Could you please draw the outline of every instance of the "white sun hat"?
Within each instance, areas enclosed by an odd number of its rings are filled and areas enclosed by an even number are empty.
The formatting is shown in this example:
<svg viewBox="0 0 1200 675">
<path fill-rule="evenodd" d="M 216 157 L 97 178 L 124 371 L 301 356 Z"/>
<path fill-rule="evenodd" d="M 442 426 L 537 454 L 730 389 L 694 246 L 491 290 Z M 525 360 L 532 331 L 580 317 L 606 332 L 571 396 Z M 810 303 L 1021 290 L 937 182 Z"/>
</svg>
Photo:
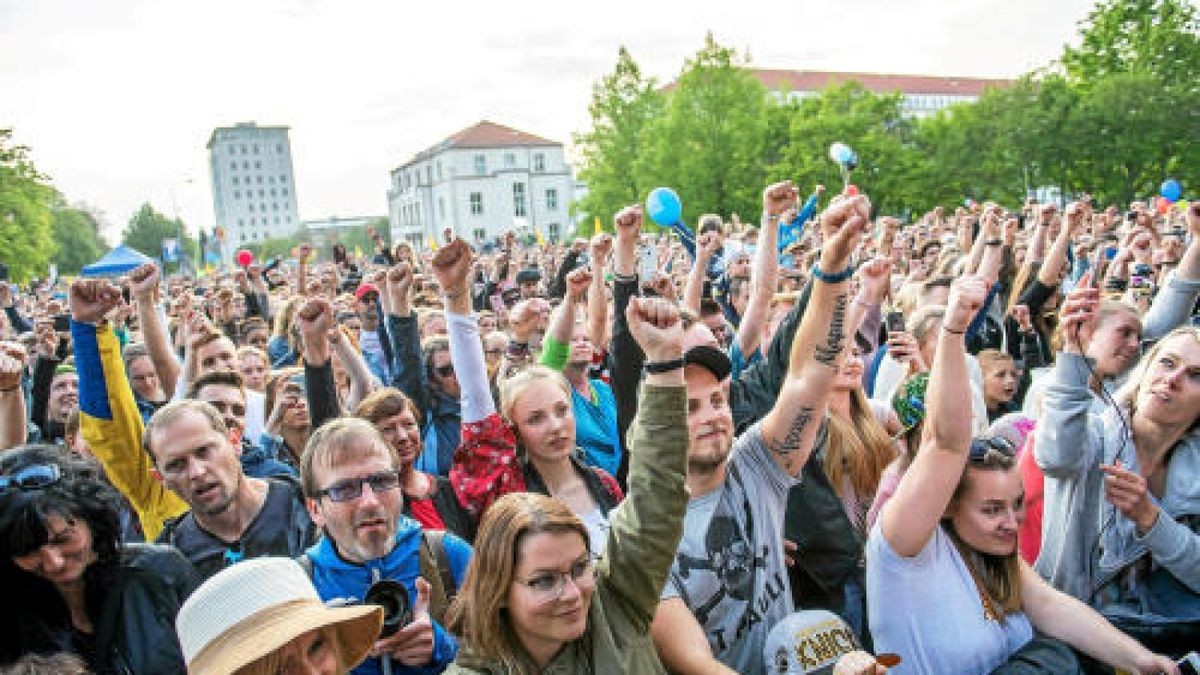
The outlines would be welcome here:
<svg viewBox="0 0 1200 675">
<path fill-rule="evenodd" d="M 327 626 L 333 627 L 346 665 L 355 665 L 363 659 L 379 636 L 383 618 L 382 608 L 375 606 L 325 607 L 307 575 L 296 561 L 280 557 L 262 557 L 236 564 L 221 571 L 203 583 L 183 604 L 176 618 L 176 629 L 189 673 L 193 675 L 228 675 L 266 656 L 307 632 Z"/>
</svg>

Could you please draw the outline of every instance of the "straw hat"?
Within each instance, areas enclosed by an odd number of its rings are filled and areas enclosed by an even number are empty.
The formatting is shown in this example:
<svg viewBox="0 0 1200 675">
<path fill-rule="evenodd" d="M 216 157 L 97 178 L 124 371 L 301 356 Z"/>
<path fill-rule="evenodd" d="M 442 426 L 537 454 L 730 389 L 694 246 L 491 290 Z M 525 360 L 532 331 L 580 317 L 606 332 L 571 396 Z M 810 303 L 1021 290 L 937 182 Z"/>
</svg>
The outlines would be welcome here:
<svg viewBox="0 0 1200 675">
<path fill-rule="evenodd" d="M 189 673 L 193 675 L 229 675 L 284 646 L 293 639 L 315 629 L 327 626 L 334 627 L 346 665 L 354 665 L 363 660 L 379 635 L 383 618 L 382 609 L 375 606 L 325 607 L 304 570 L 294 560 L 265 556 L 228 567 L 204 582 L 183 604 L 176 619 L 176 628 Z"/>
</svg>

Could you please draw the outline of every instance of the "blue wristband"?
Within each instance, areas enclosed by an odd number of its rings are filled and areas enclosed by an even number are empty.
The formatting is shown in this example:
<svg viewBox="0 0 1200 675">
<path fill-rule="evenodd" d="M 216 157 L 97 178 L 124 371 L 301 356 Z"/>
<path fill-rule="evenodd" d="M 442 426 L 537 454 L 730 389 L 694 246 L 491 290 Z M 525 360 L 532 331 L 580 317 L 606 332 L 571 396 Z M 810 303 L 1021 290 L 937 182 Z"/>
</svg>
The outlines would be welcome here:
<svg viewBox="0 0 1200 675">
<path fill-rule="evenodd" d="M 820 270 L 819 263 L 813 265 L 812 272 L 813 277 L 825 283 L 834 284 L 844 282 L 852 277 L 856 269 L 853 264 L 848 265 L 845 269 L 839 272 L 830 274 Z"/>
</svg>

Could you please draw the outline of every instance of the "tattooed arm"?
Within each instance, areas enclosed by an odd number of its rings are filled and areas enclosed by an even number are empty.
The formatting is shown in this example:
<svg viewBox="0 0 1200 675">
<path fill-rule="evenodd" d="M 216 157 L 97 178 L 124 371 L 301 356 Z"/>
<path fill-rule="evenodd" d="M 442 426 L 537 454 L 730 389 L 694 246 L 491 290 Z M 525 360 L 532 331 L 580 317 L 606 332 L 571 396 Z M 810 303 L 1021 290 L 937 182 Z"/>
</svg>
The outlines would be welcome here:
<svg viewBox="0 0 1200 675">
<path fill-rule="evenodd" d="M 797 476 L 808 459 L 819 424 L 825 413 L 830 389 L 852 332 L 847 323 L 847 311 L 849 307 L 849 274 L 838 280 L 850 266 L 851 256 L 869 224 L 869 203 L 863 195 L 833 203 L 820 217 L 823 245 L 818 265 L 823 281 L 814 277 L 811 299 L 792 342 L 788 372 L 775 404 L 763 421 L 763 434 L 775 460 L 789 475 Z M 788 182 L 770 186 L 764 195 L 764 210 L 771 214 L 788 207 L 785 191 L 794 190 Z"/>
<path fill-rule="evenodd" d="M 883 509 L 880 516 L 882 533 L 890 547 L 900 556 L 913 557 L 920 553 L 932 536 L 963 474 L 971 441 L 971 397 L 965 347 L 965 330 L 987 297 L 990 284 L 981 276 L 970 275 L 954 280 L 933 361 L 926 397 L 926 413 L 921 448 L 893 496 Z"/>
</svg>

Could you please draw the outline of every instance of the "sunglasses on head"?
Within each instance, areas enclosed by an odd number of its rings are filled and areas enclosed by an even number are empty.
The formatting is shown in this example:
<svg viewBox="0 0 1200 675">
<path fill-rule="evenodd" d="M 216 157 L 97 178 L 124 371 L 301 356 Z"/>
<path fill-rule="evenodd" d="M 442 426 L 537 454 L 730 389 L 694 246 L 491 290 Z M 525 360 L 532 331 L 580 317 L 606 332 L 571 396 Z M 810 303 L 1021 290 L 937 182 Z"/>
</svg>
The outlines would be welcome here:
<svg viewBox="0 0 1200 675">
<path fill-rule="evenodd" d="M 1007 457 L 1014 457 L 1016 453 L 1016 447 L 1014 443 L 1006 437 L 1000 436 L 993 436 L 973 439 L 970 446 L 969 459 L 975 461 L 983 460 L 987 455 L 989 451 L 995 451 Z"/>
<path fill-rule="evenodd" d="M 373 474 L 362 478 L 350 479 L 338 482 L 322 490 L 318 494 L 322 496 L 327 496 L 332 502 L 343 502 L 357 499 L 361 496 L 364 484 L 369 484 L 373 492 L 377 493 L 396 489 L 399 485 L 400 480 L 399 473 L 394 471 Z"/>
<path fill-rule="evenodd" d="M 0 476 L 0 493 L 13 489 L 18 489 L 29 491 L 42 489 L 58 482 L 61 478 L 61 469 L 56 465 L 49 464 L 43 465 L 39 464 L 26 467 L 10 475 Z"/>
</svg>

